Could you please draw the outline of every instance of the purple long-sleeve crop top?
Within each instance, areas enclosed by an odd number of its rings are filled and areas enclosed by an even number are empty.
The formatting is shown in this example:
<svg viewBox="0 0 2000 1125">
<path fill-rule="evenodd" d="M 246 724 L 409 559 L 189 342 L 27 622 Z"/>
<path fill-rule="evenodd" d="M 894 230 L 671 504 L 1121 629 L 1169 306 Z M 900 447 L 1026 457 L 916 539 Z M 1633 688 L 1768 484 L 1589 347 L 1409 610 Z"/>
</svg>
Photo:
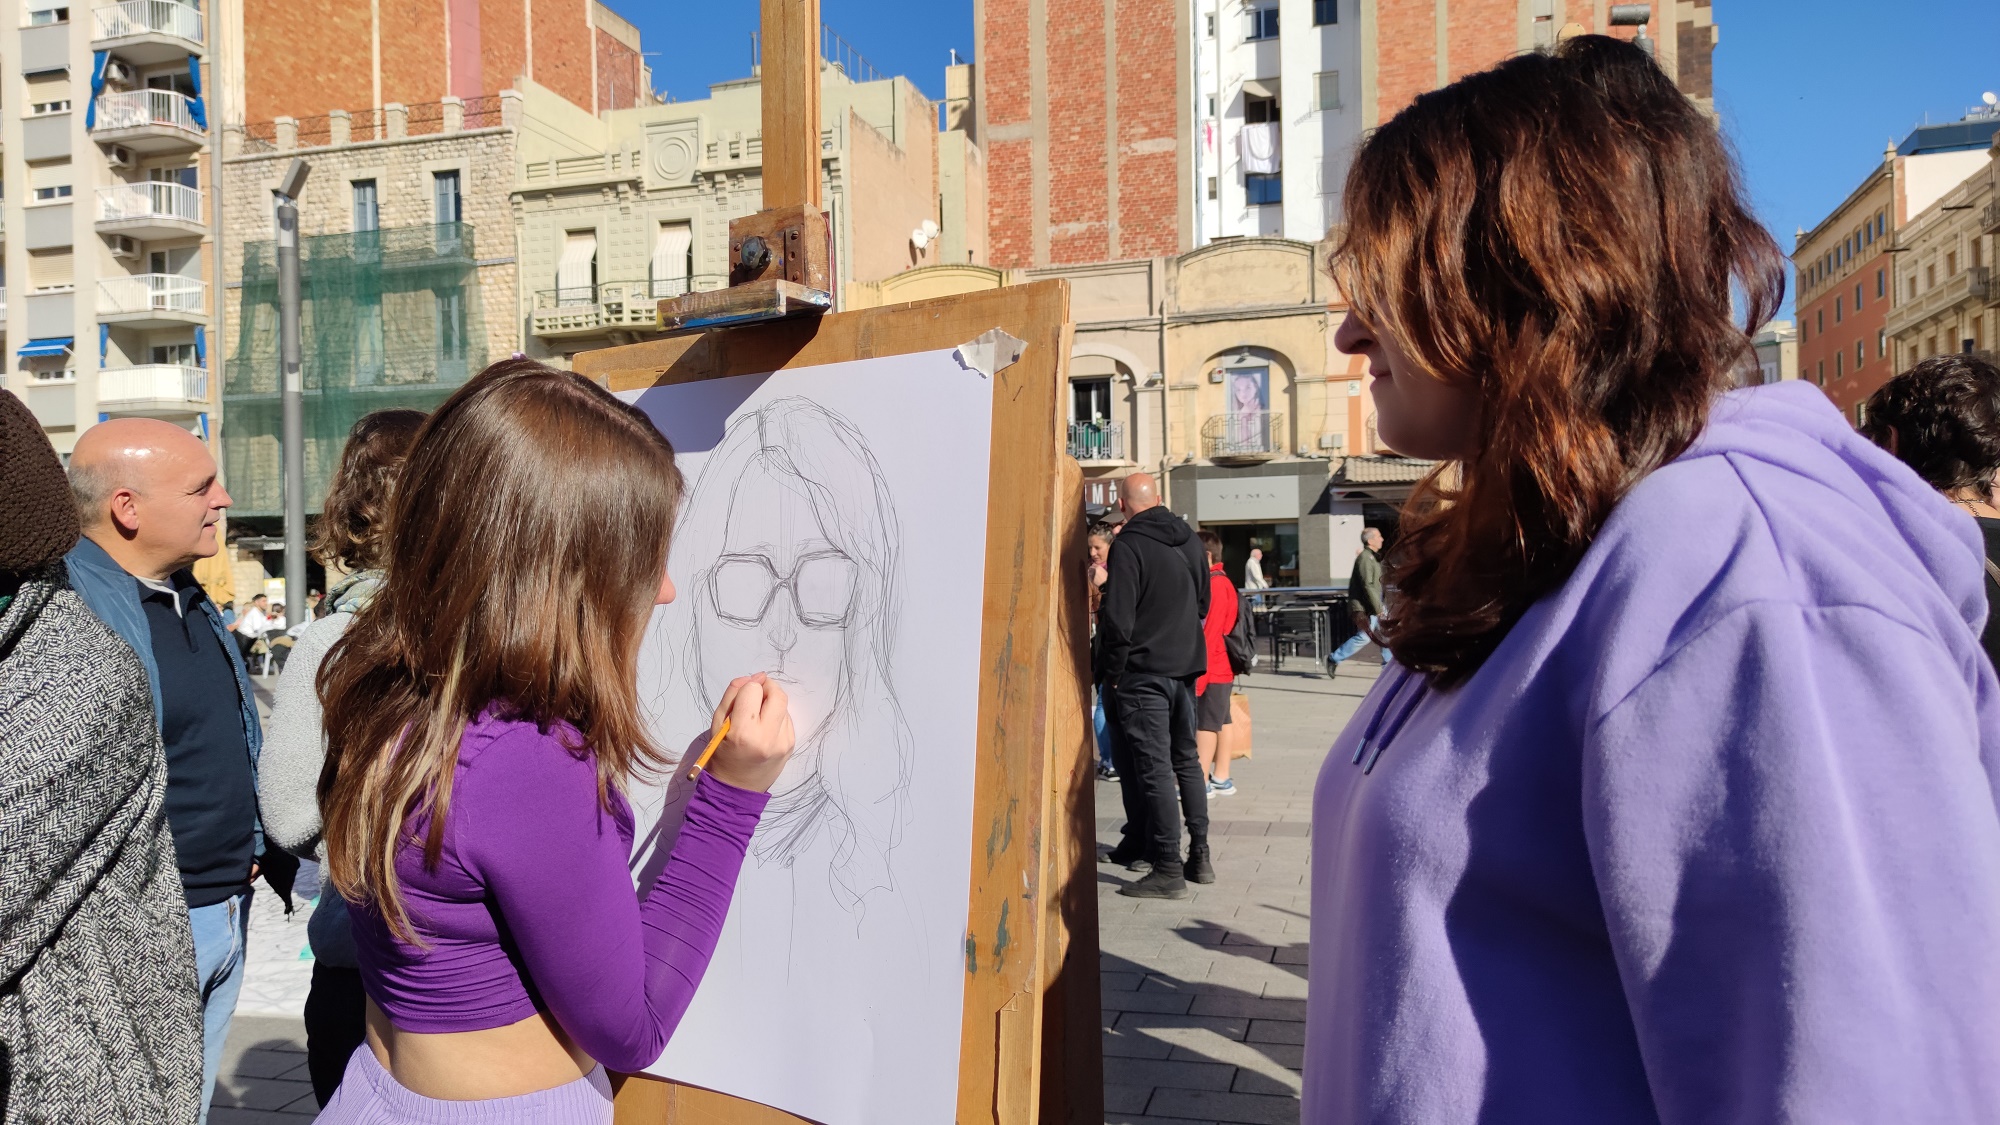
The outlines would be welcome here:
<svg viewBox="0 0 2000 1125">
<path fill-rule="evenodd" d="M 355 905 L 351 913 L 365 991 L 398 1029 L 419 1034 L 499 1028 L 545 1010 L 581 1049 L 612 1071 L 638 1071 L 657 1060 L 693 995 L 718 940 L 746 847 L 768 798 L 701 776 L 670 858 L 643 904 L 634 892 L 628 866 L 634 824 L 629 805 L 614 791 L 609 815 L 599 802 L 594 759 L 565 749 L 581 740 L 570 728 L 541 731 L 533 723 L 499 718 L 490 711 L 468 726 L 461 742 L 440 861 L 431 871 L 422 862 L 423 821 L 412 822 L 412 839 L 397 856 L 397 873 L 412 924 L 429 948 L 417 949 L 394 938 L 373 905 Z"/>
</svg>

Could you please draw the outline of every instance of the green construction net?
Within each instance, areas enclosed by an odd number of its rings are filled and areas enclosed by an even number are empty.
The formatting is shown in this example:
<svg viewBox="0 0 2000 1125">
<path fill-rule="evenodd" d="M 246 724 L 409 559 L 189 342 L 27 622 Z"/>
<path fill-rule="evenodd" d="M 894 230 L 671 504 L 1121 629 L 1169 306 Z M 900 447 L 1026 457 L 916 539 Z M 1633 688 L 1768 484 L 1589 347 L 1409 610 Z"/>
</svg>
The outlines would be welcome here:
<svg viewBox="0 0 2000 1125">
<path fill-rule="evenodd" d="M 375 410 L 399 407 L 431 410 L 487 362 L 472 226 L 453 223 L 301 238 L 300 254 L 304 448 L 307 511 L 318 512 L 347 434 L 356 419 Z M 263 241 L 246 244 L 235 346 L 227 361 L 222 424 L 225 482 L 234 499 L 233 519 L 282 516 L 281 410 L 275 242 Z"/>
</svg>

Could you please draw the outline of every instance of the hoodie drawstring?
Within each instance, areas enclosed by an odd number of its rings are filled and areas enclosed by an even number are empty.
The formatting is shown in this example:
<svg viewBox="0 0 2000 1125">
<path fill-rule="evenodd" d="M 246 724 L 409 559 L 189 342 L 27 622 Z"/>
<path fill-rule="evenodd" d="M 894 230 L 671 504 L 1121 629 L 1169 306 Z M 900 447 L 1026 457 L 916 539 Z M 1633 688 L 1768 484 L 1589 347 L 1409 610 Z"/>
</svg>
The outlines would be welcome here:
<svg viewBox="0 0 2000 1125">
<path fill-rule="evenodd" d="M 1398 679 L 1373 715 L 1349 763 L 1362 766 L 1365 756 L 1364 775 L 1370 774 L 1388 746 L 1401 731 L 1415 710 L 1430 693 L 1429 679 L 1397 665 Z M 1382 730 L 1382 722 L 1408 686 L 1414 682 L 1418 688 L 1411 693 L 1386 730 Z M 1380 742 L 1376 742 L 1378 731 L 1382 736 Z"/>
</svg>

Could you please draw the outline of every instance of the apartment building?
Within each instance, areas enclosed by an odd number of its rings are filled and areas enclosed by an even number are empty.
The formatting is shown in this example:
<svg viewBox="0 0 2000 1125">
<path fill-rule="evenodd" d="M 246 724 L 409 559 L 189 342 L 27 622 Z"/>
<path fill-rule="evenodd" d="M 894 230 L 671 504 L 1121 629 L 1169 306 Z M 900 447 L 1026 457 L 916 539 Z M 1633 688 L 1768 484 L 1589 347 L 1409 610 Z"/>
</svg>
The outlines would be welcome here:
<svg viewBox="0 0 2000 1125">
<path fill-rule="evenodd" d="M 1885 318 L 1891 353 L 1899 370 L 1941 352 L 1988 352 L 2000 350 L 2000 285 L 1994 284 L 1994 258 L 2000 250 L 2000 133 L 1996 133 L 1983 165 L 1912 218 L 1898 235 L 1894 282 L 1896 305 Z"/>
<path fill-rule="evenodd" d="M 1987 148 L 2000 128 L 2000 119 L 1970 113 L 1962 122 L 1914 128 L 1901 144 L 1885 148 L 1881 160 L 1825 219 L 1795 237 L 1794 263 L 1800 376 L 1818 385 L 1849 418 L 1858 422 L 1861 404 L 1889 378 L 1906 366 L 1905 356 L 1894 349 L 1890 324 L 1896 306 L 1911 298 L 1898 288 L 1898 259 L 1907 257 L 1904 232 L 1912 218 L 1930 209 L 1972 175 L 1988 166 Z"/>
<path fill-rule="evenodd" d="M 1735 385 L 1745 387 L 1771 384 L 1799 378 L 1798 334 L 1795 322 L 1788 320 L 1773 320 L 1751 336 L 1752 349 L 1746 356 L 1736 375 Z"/>
<path fill-rule="evenodd" d="M 614 111 L 557 137 L 534 130 L 525 135 L 513 188 L 521 271 L 519 319 L 527 324 L 527 354 L 555 360 L 657 331 L 659 299 L 727 286 L 730 219 L 763 209 L 761 80 L 754 76 L 712 85 L 709 98 Z M 831 224 L 837 289 L 872 282 L 923 264 L 977 264 L 984 258 L 984 170 L 982 154 L 961 126 L 939 131 L 939 108 L 905 77 L 884 78 L 851 56 L 822 66 L 822 196 Z M 947 90 L 970 90 L 965 66 L 947 76 Z"/>
<path fill-rule="evenodd" d="M 199 6 L 167 0 L 125 0 L 88 7 L 10 0 L 0 13 L 0 55 L 12 73 L 0 139 L 5 241 L 0 306 L 11 356 L 5 384 L 29 404 L 58 452 L 67 456 L 81 430 L 109 416 L 146 416 L 169 420 L 207 438 L 212 434 L 215 397 L 208 359 L 212 314 L 214 204 L 211 112 L 203 94 L 213 31 Z"/>
<path fill-rule="evenodd" d="M 1597 31 L 1632 38 L 1638 29 L 1609 25 L 1610 5 L 1588 0 L 1443 0 L 1433 5 L 1352 0 L 975 0 L 980 56 L 977 134 L 988 152 L 992 254 L 996 265 L 1030 267 L 1174 254 L 1223 238 L 1259 235 L 1316 241 L 1339 219 L 1341 187 L 1357 140 L 1423 93 L 1520 52 L 1553 45 L 1561 35 Z M 1711 55 L 1716 33 L 1708 0 L 1653 0 L 1647 45 L 1684 91 L 1703 106 L 1712 106 Z"/>
</svg>

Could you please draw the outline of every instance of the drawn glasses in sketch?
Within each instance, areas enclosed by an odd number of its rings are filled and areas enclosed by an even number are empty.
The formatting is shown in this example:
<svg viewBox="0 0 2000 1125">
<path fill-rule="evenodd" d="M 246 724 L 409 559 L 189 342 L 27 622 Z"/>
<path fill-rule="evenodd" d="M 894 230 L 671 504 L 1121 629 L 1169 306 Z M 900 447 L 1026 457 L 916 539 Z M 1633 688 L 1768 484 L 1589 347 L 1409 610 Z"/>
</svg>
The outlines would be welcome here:
<svg viewBox="0 0 2000 1125">
<path fill-rule="evenodd" d="M 857 565 L 843 552 L 831 549 L 799 558 L 788 576 L 780 577 L 769 556 L 758 554 L 736 554 L 720 557 L 710 574 L 710 594 L 718 618 L 745 627 L 761 623 L 780 590 L 787 590 L 800 623 L 811 628 L 831 628 L 845 625 L 852 606 L 857 578 Z"/>
</svg>

